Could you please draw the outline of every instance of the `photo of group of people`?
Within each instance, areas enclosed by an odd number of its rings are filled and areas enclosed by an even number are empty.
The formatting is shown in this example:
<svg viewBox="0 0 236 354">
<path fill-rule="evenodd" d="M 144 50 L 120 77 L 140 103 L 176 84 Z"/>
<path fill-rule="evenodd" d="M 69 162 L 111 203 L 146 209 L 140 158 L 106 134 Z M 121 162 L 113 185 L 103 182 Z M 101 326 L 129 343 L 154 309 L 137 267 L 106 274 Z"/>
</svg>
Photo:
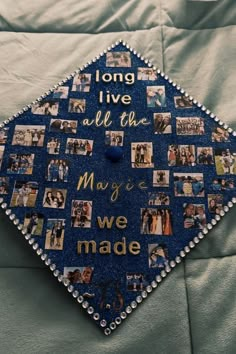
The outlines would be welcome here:
<svg viewBox="0 0 236 354">
<path fill-rule="evenodd" d="M 167 193 L 163 192 L 149 192 L 149 196 L 148 205 L 154 205 L 152 206 L 163 205 L 169 205 L 170 203 L 170 197 Z"/>
<path fill-rule="evenodd" d="M 7 173 L 12 174 L 24 174 L 28 175 L 32 174 L 33 170 L 33 166 L 35 155 L 36 154 L 10 154 L 9 157 L 7 168 Z"/>
<path fill-rule="evenodd" d="M 216 127 L 212 132 L 212 142 L 228 142 L 229 140 L 229 132 L 223 128 L 219 127 Z"/>
<path fill-rule="evenodd" d="M 108 52 L 106 55 L 106 66 L 109 67 L 131 67 L 131 59 L 130 52 L 126 52 L 122 51 L 120 52 Z"/>
<path fill-rule="evenodd" d="M 43 228 L 44 218 L 43 214 L 35 212 L 29 212 L 25 214 L 24 223 L 24 228 L 26 228 L 28 234 L 34 235 L 36 236 L 40 236 L 42 233 Z"/>
<path fill-rule="evenodd" d="M 33 208 L 35 205 L 38 192 L 38 187 L 39 187 L 37 182 L 29 181 L 15 181 L 14 187 L 10 204 L 11 207 L 29 207 Z"/>
<path fill-rule="evenodd" d="M 0 146 L 0 170 L 1 168 L 2 162 L 5 148 L 5 146 Z"/>
<path fill-rule="evenodd" d="M 233 179 L 232 179 L 216 178 L 218 179 L 213 179 L 211 187 L 213 192 L 226 191 L 235 191 L 236 189 L 235 183 Z"/>
<path fill-rule="evenodd" d="M 184 173 L 174 173 L 174 188 L 175 196 L 188 197 L 204 197 L 204 185 L 203 174 L 201 173 L 188 173 L 187 175 Z"/>
<path fill-rule="evenodd" d="M 155 70 L 151 68 L 140 68 L 142 67 L 138 68 L 137 79 L 138 80 L 153 81 L 157 79 L 157 74 Z"/>
<path fill-rule="evenodd" d="M 72 91 L 81 92 L 89 92 L 90 90 L 91 78 L 91 74 L 77 74 L 74 78 L 73 80 Z"/>
<path fill-rule="evenodd" d="M 89 228 L 91 227 L 92 209 L 92 201 L 80 200 L 72 200 L 71 213 L 71 225 L 72 227 Z"/>
<path fill-rule="evenodd" d="M 95 268 L 88 266 L 84 267 L 65 267 L 63 277 L 64 275 L 64 279 L 68 279 L 70 282 L 70 284 L 91 284 L 93 275 L 94 269 Z"/>
<path fill-rule="evenodd" d="M 47 221 L 46 232 L 45 249 L 54 250 L 62 250 L 63 248 L 64 239 L 65 227 L 65 219 L 48 219 Z"/>
<path fill-rule="evenodd" d="M 1 128 L 0 131 L 0 144 L 4 144 L 6 143 L 8 134 L 9 128 Z"/>
<path fill-rule="evenodd" d="M 51 132 L 58 133 L 70 133 L 75 134 L 77 130 L 77 126 L 78 122 L 75 120 L 68 120 L 56 119 L 52 119 L 51 118 L 49 131 Z"/>
<path fill-rule="evenodd" d="M 141 234 L 145 234 L 162 235 L 168 236 L 172 235 L 172 214 L 170 210 L 166 209 L 142 208 L 141 211 Z"/>
<path fill-rule="evenodd" d="M 89 140 L 75 139 L 69 138 L 71 139 L 67 139 L 65 154 L 70 154 L 85 155 L 90 156 L 92 155 L 93 147 L 93 140 Z"/>
<path fill-rule="evenodd" d="M 12 145 L 31 146 L 38 147 L 42 147 L 44 142 L 45 130 L 46 129 L 45 125 L 16 125 L 15 128 L 14 134 L 13 136 Z"/>
<path fill-rule="evenodd" d="M 213 153 L 213 148 L 211 147 L 197 147 L 197 163 L 200 164 L 206 165 L 210 165 L 214 164 Z"/>
<path fill-rule="evenodd" d="M 65 160 L 56 160 L 53 159 L 49 160 L 47 165 L 46 180 L 52 182 L 68 182 L 69 168 L 69 161 Z"/>
<path fill-rule="evenodd" d="M 210 213 L 219 214 L 223 207 L 223 195 L 221 194 L 208 194 L 208 209 Z"/>
<path fill-rule="evenodd" d="M 195 146 L 193 145 L 170 145 L 168 151 L 168 165 L 171 166 L 195 166 Z"/>
<path fill-rule="evenodd" d="M 134 291 L 134 292 L 138 291 L 142 291 L 148 284 L 148 283 L 145 278 L 144 274 L 140 273 L 126 273 L 126 287 L 128 291 Z"/>
<path fill-rule="evenodd" d="M 72 113 L 83 113 L 85 112 L 86 104 L 86 100 L 84 99 L 70 99 L 69 102 L 69 109 L 68 111 Z"/>
<path fill-rule="evenodd" d="M 205 132 L 204 122 L 203 118 L 195 117 L 177 117 L 176 120 L 176 131 L 177 135 L 203 135 Z"/>
<path fill-rule="evenodd" d="M 138 143 L 131 143 L 131 160 L 132 168 L 152 168 L 154 167 L 153 158 L 153 144 L 149 142 L 140 142 Z"/>
<path fill-rule="evenodd" d="M 0 177 L 0 194 L 8 194 L 9 186 L 9 178 L 7 177 Z"/>
<path fill-rule="evenodd" d="M 32 105 L 31 112 L 34 114 L 40 115 L 44 115 L 57 116 L 59 108 L 59 102 L 49 100 L 45 101 L 46 100 L 35 103 L 37 104 Z"/>
<path fill-rule="evenodd" d="M 147 107 L 150 108 L 162 107 L 166 107 L 166 101 L 165 86 L 147 86 Z"/>
<path fill-rule="evenodd" d="M 43 207 L 49 208 L 60 209 L 64 209 L 65 205 L 66 196 L 67 194 L 67 190 L 63 189 L 49 188 L 45 188 L 45 191 L 43 201 Z"/>
<path fill-rule="evenodd" d="M 171 113 L 155 113 L 153 114 L 154 118 L 154 134 L 168 134 L 172 133 L 171 118 Z"/>
<path fill-rule="evenodd" d="M 54 90 L 53 94 L 53 98 L 56 99 L 67 99 L 68 97 L 69 91 L 69 87 L 67 86 L 59 86 L 58 88 Z"/>
<path fill-rule="evenodd" d="M 224 149 L 220 148 L 222 149 L 215 149 L 215 159 L 216 171 L 218 175 L 225 175 L 232 174 L 236 174 L 236 152 L 231 153 L 230 149 Z"/>
<path fill-rule="evenodd" d="M 206 226 L 207 220 L 206 222 L 205 205 L 203 204 L 198 204 L 186 203 L 183 205 L 184 211 L 183 215 L 184 223 L 184 228 L 191 229 L 195 228 L 202 229 Z"/>
<path fill-rule="evenodd" d="M 52 137 L 53 138 L 49 138 L 47 144 L 47 150 L 48 154 L 59 154 L 60 150 L 60 139 Z"/>
<path fill-rule="evenodd" d="M 105 145 L 110 146 L 123 146 L 124 136 L 124 132 L 122 131 L 106 131 L 105 134 Z"/>
<path fill-rule="evenodd" d="M 149 268 L 161 268 L 159 269 L 165 268 L 168 264 L 168 250 L 165 244 L 160 244 L 156 243 L 154 244 L 148 244 L 148 258 Z"/>
<path fill-rule="evenodd" d="M 188 99 L 187 97 L 183 96 L 175 96 L 174 98 L 175 108 L 192 108 L 193 106 L 193 102 Z"/>
<path fill-rule="evenodd" d="M 169 170 L 154 170 L 153 173 L 153 187 L 169 187 Z"/>
</svg>

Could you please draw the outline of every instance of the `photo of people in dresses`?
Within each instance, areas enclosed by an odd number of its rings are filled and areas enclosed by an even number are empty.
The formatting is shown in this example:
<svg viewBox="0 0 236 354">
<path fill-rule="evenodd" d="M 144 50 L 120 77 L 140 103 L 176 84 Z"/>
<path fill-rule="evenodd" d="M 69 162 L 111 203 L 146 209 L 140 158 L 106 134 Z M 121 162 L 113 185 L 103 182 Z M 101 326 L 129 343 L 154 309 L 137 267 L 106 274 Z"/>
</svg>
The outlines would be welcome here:
<svg viewBox="0 0 236 354">
<path fill-rule="evenodd" d="M 24 228 L 26 228 L 28 234 L 34 235 L 36 236 L 40 236 L 42 233 L 43 228 L 44 218 L 43 214 L 35 212 L 30 212 L 32 213 L 26 213 L 24 220 Z"/>
<path fill-rule="evenodd" d="M 122 51 L 120 52 L 108 52 L 106 55 L 106 66 L 109 67 L 131 67 L 131 59 L 130 52 L 126 52 Z"/>
<path fill-rule="evenodd" d="M 177 135 L 202 135 L 205 133 L 204 122 L 203 118 L 195 117 L 184 117 L 186 118 L 181 117 L 177 117 L 176 120 L 176 131 Z"/>
<path fill-rule="evenodd" d="M 166 99 L 165 90 L 165 86 L 147 86 L 147 107 L 149 108 L 162 107 L 166 107 Z"/>
<path fill-rule="evenodd" d="M 34 207 L 36 202 L 38 191 L 38 184 L 37 182 L 29 181 L 15 181 L 15 183 L 14 187 L 10 204 L 11 207 Z"/>
<path fill-rule="evenodd" d="M 105 145 L 110 146 L 123 146 L 124 136 L 124 132 L 122 131 L 106 131 L 105 134 Z"/>
<path fill-rule="evenodd" d="M 168 264 L 168 250 L 165 244 L 160 244 L 154 243 L 156 244 L 148 244 L 148 256 L 149 268 L 161 268 L 159 269 L 165 268 Z"/>
<path fill-rule="evenodd" d="M 5 146 L 0 146 L 0 170 L 1 168 L 2 162 L 5 148 Z"/>
<path fill-rule="evenodd" d="M 175 107 L 178 108 L 192 108 L 193 106 L 193 102 L 188 99 L 187 97 L 183 96 L 175 96 L 174 99 Z"/>
<path fill-rule="evenodd" d="M 196 164 L 195 151 L 195 146 L 193 145 L 170 145 L 168 151 L 168 165 L 171 166 L 195 166 Z"/>
<path fill-rule="evenodd" d="M 154 113 L 154 133 L 157 134 L 168 134 L 172 133 L 171 118 L 171 114 L 169 113 Z"/>
<path fill-rule="evenodd" d="M 69 106 L 68 111 L 72 113 L 83 113 L 85 112 L 86 104 L 86 100 L 84 99 L 70 99 L 69 102 Z"/>
<path fill-rule="evenodd" d="M 70 284 L 90 284 L 92 281 L 94 270 L 94 268 L 89 266 L 85 266 L 87 267 L 65 267 L 63 277 L 64 275 L 64 279 L 68 279 L 70 282 Z"/>
<path fill-rule="evenodd" d="M 37 147 L 42 147 L 44 142 L 45 130 L 46 127 L 43 125 L 16 125 L 15 128 L 14 134 L 13 136 L 12 145 L 30 146 Z"/>
<path fill-rule="evenodd" d="M 126 273 L 126 289 L 129 291 L 133 291 L 135 292 L 144 290 L 148 284 L 148 283 L 145 278 L 144 274 L 140 273 Z"/>
<path fill-rule="evenodd" d="M 146 234 L 161 235 L 168 236 L 172 235 L 172 214 L 170 210 L 166 209 L 142 208 L 141 211 L 141 234 Z"/>
<path fill-rule="evenodd" d="M 131 143 L 131 160 L 132 168 L 152 168 L 154 167 L 153 158 L 153 144 L 149 142 L 140 142 L 138 143 Z"/>
<path fill-rule="evenodd" d="M 184 228 L 191 229 L 195 228 L 202 229 L 206 226 L 206 222 L 205 205 L 203 204 L 198 204 L 186 203 L 183 205 L 184 211 L 183 215 L 184 223 Z"/>
<path fill-rule="evenodd" d="M 236 152 L 229 151 L 231 150 L 229 149 L 224 149 L 220 148 L 222 149 L 215 149 L 215 159 L 216 171 L 218 175 L 223 175 L 236 174 Z"/>
<path fill-rule="evenodd" d="M 0 144 L 4 144 L 6 143 L 8 134 L 9 128 L 1 128 L 0 131 Z"/>
<path fill-rule="evenodd" d="M 47 144 L 47 150 L 48 154 L 59 154 L 60 150 L 60 139 L 52 137 L 53 138 L 49 138 Z"/>
<path fill-rule="evenodd" d="M 216 127 L 212 132 L 212 142 L 228 142 L 229 140 L 229 132 L 226 130 L 220 127 Z"/>
<path fill-rule="evenodd" d="M 142 67 L 138 68 L 138 72 L 137 77 L 138 80 L 153 81 L 157 79 L 157 73 L 153 70 L 155 69 L 149 68 L 140 68 Z"/>
<path fill-rule="evenodd" d="M 68 97 L 69 91 L 69 87 L 67 86 L 59 86 L 58 88 L 54 90 L 53 94 L 53 98 L 56 99 L 67 99 Z"/>
<path fill-rule="evenodd" d="M 92 201 L 80 200 L 72 200 L 71 213 L 71 225 L 72 227 L 89 228 L 91 227 L 92 209 Z"/>
<path fill-rule="evenodd" d="M 45 188 L 45 191 L 43 201 L 43 207 L 50 208 L 60 209 L 64 209 L 65 205 L 66 196 L 67 194 L 67 190 L 63 189 L 49 188 Z"/>
<path fill-rule="evenodd" d="M 208 197 L 208 209 L 210 213 L 219 214 L 223 207 L 223 195 L 219 194 L 209 194 Z"/>
<path fill-rule="evenodd" d="M 9 188 L 9 178 L 7 177 L 0 177 L 0 192 L 1 196 L 3 194 L 8 194 Z"/>
<path fill-rule="evenodd" d="M 235 183 L 233 179 L 217 178 L 215 179 L 213 179 L 212 182 L 211 188 L 213 192 L 228 191 L 235 191 L 236 189 Z"/>
<path fill-rule="evenodd" d="M 50 124 L 49 130 L 50 132 L 59 133 L 68 133 L 75 134 L 77 130 L 77 126 L 78 122 L 75 120 L 71 120 L 55 119 L 51 119 Z"/>
<path fill-rule="evenodd" d="M 149 192 L 148 195 L 149 196 L 148 205 L 154 205 L 152 206 L 163 205 L 169 205 L 170 203 L 170 197 L 167 193 L 163 192 Z"/>
<path fill-rule="evenodd" d="M 153 173 L 153 187 L 169 187 L 169 170 L 154 170 Z"/>
<path fill-rule="evenodd" d="M 46 232 L 45 249 L 54 250 L 63 250 L 64 237 L 65 229 L 65 219 L 48 219 L 47 221 Z"/>
<path fill-rule="evenodd" d="M 7 169 L 7 173 L 10 174 L 24 174 L 28 175 L 32 174 L 33 170 L 33 166 L 35 154 L 10 154 L 9 157 Z"/>
<path fill-rule="evenodd" d="M 201 173 L 187 173 L 189 174 L 181 173 L 174 173 L 174 188 L 175 196 L 190 197 L 204 197 L 204 185 L 203 174 Z"/>
<path fill-rule="evenodd" d="M 89 140 L 75 139 L 69 138 L 71 139 L 67 139 L 65 154 L 73 154 L 90 156 L 92 155 L 93 147 L 93 140 Z"/>
<path fill-rule="evenodd" d="M 77 74 L 74 78 L 73 80 L 72 91 L 83 92 L 89 92 L 90 90 L 91 78 L 91 74 Z"/>
<path fill-rule="evenodd" d="M 197 163 L 200 164 L 206 165 L 210 165 L 214 164 L 213 153 L 213 148 L 211 147 L 197 147 Z"/>
<path fill-rule="evenodd" d="M 66 160 L 52 159 L 48 161 L 46 173 L 46 180 L 52 182 L 68 182 L 69 168 L 69 161 Z"/>
<path fill-rule="evenodd" d="M 31 112 L 34 114 L 40 115 L 44 115 L 57 116 L 59 108 L 59 103 L 55 101 L 52 101 L 48 100 L 46 101 L 42 101 L 35 103 L 37 104 L 32 105 Z"/>
</svg>

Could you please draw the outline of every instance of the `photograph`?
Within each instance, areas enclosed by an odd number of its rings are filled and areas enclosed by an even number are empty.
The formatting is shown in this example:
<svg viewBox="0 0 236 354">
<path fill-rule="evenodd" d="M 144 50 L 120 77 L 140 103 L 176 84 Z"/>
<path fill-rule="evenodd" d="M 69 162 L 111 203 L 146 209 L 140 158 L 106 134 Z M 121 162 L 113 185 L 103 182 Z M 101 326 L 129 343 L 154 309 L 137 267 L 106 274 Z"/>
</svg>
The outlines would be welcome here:
<svg viewBox="0 0 236 354">
<path fill-rule="evenodd" d="M 236 186 L 234 180 L 232 179 L 218 178 L 216 178 L 212 180 L 212 183 L 211 188 L 213 192 L 228 191 L 234 191 L 236 190 Z"/>
<path fill-rule="evenodd" d="M 170 197 L 167 193 L 163 192 L 149 192 L 148 195 L 149 196 L 148 205 L 158 206 L 159 205 L 169 205 L 170 203 Z"/>
<path fill-rule="evenodd" d="M 195 166 L 196 164 L 195 150 L 195 146 L 193 145 L 170 145 L 168 151 L 168 165 L 171 166 Z"/>
<path fill-rule="evenodd" d="M 122 131 L 106 131 L 105 134 L 105 145 L 110 146 L 123 146 L 124 138 L 124 132 Z"/>
<path fill-rule="evenodd" d="M 169 187 L 169 170 L 154 170 L 153 173 L 153 187 Z"/>
<path fill-rule="evenodd" d="M 69 161 L 67 160 L 52 159 L 48 161 L 47 165 L 46 176 L 46 180 L 52 182 L 68 182 L 69 166 Z"/>
<path fill-rule="evenodd" d="M 204 185 L 203 174 L 201 173 L 174 173 L 174 190 L 175 196 L 192 197 L 204 197 L 205 192 L 204 189 Z"/>
<path fill-rule="evenodd" d="M 67 133 L 76 134 L 78 122 L 75 120 L 54 119 L 53 118 L 52 120 L 51 118 L 50 123 L 49 131 L 55 133 Z"/>
<path fill-rule="evenodd" d="M 35 212 L 30 212 L 32 213 L 27 213 L 25 214 L 24 223 L 24 228 L 28 229 L 27 230 L 27 233 L 32 235 L 39 236 L 42 234 L 44 219 L 44 218 L 43 214 Z"/>
<path fill-rule="evenodd" d="M 76 266 L 78 267 L 73 266 L 75 267 L 64 267 L 64 275 L 63 273 L 64 279 L 68 279 L 70 282 L 70 284 L 90 284 L 92 281 L 93 276 L 94 268 L 89 266 L 84 267 Z"/>
<path fill-rule="evenodd" d="M 49 138 L 47 144 L 47 150 L 48 154 L 59 154 L 60 150 L 60 139 L 52 137 L 53 138 Z"/>
<path fill-rule="evenodd" d="M 203 135 L 205 132 L 204 124 L 204 120 L 203 118 L 195 117 L 176 117 L 176 134 L 179 135 Z"/>
<path fill-rule="evenodd" d="M 8 194 L 9 188 L 9 178 L 7 177 L 0 177 L 0 194 Z"/>
<path fill-rule="evenodd" d="M 36 202 L 38 191 L 38 183 L 33 181 L 15 181 L 15 183 L 14 187 L 10 204 L 11 207 L 34 207 Z"/>
<path fill-rule="evenodd" d="M 183 214 L 183 220 L 184 228 L 191 229 L 195 228 L 202 229 L 206 226 L 207 222 L 206 221 L 205 206 L 204 204 L 200 204 L 184 203 L 183 206 L 184 211 Z"/>
<path fill-rule="evenodd" d="M 168 250 L 165 244 L 160 244 L 154 243 L 156 244 L 148 244 L 148 258 L 149 268 L 165 268 L 168 264 Z"/>
<path fill-rule="evenodd" d="M 147 92 L 146 90 L 147 96 L 147 107 L 149 108 L 162 107 L 166 107 L 166 99 L 165 90 L 165 86 L 147 86 Z"/>
<path fill-rule="evenodd" d="M 213 165 L 214 163 L 213 152 L 213 148 L 211 147 L 197 147 L 197 162 L 198 164 L 209 165 Z"/>
<path fill-rule="evenodd" d="M 219 175 L 225 175 L 232 174 L 236 174 L 236 152 L 229 151 L 231 150 L 227 148 L 221 149 L 223 148 L 219 149 L 215 149 L 215 157 L 216 173 Z"/>
<path fill-rule="evenodd" d="M 2 164 L 3 158 L 5 147 L 6 146 L 0 146 L 0 168 L 1 170 L 1 166 Z"/>
<path fill-rule="evenodd" d="M 138 142 L 136 143 L 131 143 L 131 162 L 132 168 L 152 168 L 154 167 L 153 158 L 153 144 L 149 142 Z"/>
<path fill-rule="evenodd" d="M 83 113 L 85 112 L 86 104 L 86 100 L 84 99 L 70 99 L 69 102 L 69 106 L 68 111 L 71 113 Z"/>
<path fill-rule="evenodd" d="M 10 154 L 9 157 L 7 168 L 7 173 L 10 174 L 24 174 L 28 175 L 32 174 L 33 170 L 33 166 L 35 154 Z"/>
<path fill-rule="evenodd" d="M 78 200 L 72 200 L 71 213 L 71 225 L 72 227 L 89 228 L 91 227 L 92 211 L 92 201 Z"/>
<path fill-rule="evenodd" d="M 148 234 L 159 235 L 168 236 L 172 235 L 172 212 L 168 209 L 141 208 L 141 234 Z"/>
<path fill-rule="evenodd" d="M 212 213 L 219 214 L 220 212 L 223 208 L 223 195 L 219 194 L 208 194 L 208 209 L 210 213 Z"/>
<path fill-rule="evenodd" d="M 120 52 L 108 52 L 106 55 L 106 66 L 109 67 L 131 67 L 131 59 L 130 52 L 126 52 L 122 51 Z"/>
<path fill-rule="evenodd" d="M 65 219 L 48 219 L 47 222 L 46 228 L 46 232 L 45 249 L 54 250 L 63 250 L 63 246 L 65 229 Z"/>
<path fill-rule="evenodd" d="M 72 91 L 81 92 L 89 92 L 90 90 L 91 78 L 91 74 L 87 74 L 85 73 L 83 74 L 77 74 L 74 78 L 73 80 Z"/>
<path fill-rule="evenodd" d="M 44 115 L 57 116 L 59 108 L 59 102 L 54 101 L 50 100 L 42 101 L 35 103 L 37 104 L 32 105 L 31 112 L 34 114 L 40 115 Z"/>
<path fill-rule="evenodd" d="M 139 67 L 138 70 L 137 76 L 137 80 L 144 80 L 153 81 L 157 79 L 157 74 L 155 70 L 151 68 L 143 68 Z"/>
<path fill-rule="evenodd" d="M 144 290 L 148 284 L 148 283 L 145 278 L 144 274 L 136 272 L 137 273 L 126 273 L 126 287 L 127 291 L 133 291 L 135 292 Z"/>
<path fill-rule="evenodd" d="M 93 140 L 78 139 L 74 139 L 68 138 L 70 139 L 67 139 L 65 152 L 66 154 L 70 154 L 85 155 L 90 156 L 92 155 L 93 145 Z"/>
<path fill-rule="evenodd" d="M 230 140 L 230 136 L 228 131 L 223 128 L 219 127 L 217 127 L 213 129 L 212 134 L 212 142 L 228 142 Z"/>
<path fill-rule="evenodd" d="M 7 136 L 8 134 L 9 128 L 1 128 L 0 131 L 0 144 L 5 144 L 7 140 Z"/>
<path fill-rule="evenodd" d="M 69 91 L 69 87 L 67 86 L 59 86 L 58 88 L 54 90 L 53 94 L 53 98 L 56 99 L 67 99 L 68 97 Z"/>
<path fill-rule="evenodd" d="M 47 188 L 45 188 L 45 191 L 43 201 L 43 207 L 50 208 L 60 209 L 64 209 L 65 205 L 66 196 L 67 194 L 67 190 L 65 189 Z"/>
<path fill-rule="evenodd" d="M 154 134 L 168 134 L 172 133 L 171 118 L 171 113 L 155 113 L 153 114 L 154 120 Z"/>
<path fill-rule="evenodd" d="M 30 146 L 37 147 L 42 147 L 44 142 L 45 131 L 46 127 L 45 125 L 16 125 L 15 128 L 14 134 L 13 136 L 12 145 Z"/>
<path fill-rule="evenodd" d="M 174 98 L 175 108 L 183 108 L 181 109 L 188 108 L 192 108 L 193 106 L 193 102 L 188 99 L 187 97 L 183 96 L 175 96 Z"/>
</svg>

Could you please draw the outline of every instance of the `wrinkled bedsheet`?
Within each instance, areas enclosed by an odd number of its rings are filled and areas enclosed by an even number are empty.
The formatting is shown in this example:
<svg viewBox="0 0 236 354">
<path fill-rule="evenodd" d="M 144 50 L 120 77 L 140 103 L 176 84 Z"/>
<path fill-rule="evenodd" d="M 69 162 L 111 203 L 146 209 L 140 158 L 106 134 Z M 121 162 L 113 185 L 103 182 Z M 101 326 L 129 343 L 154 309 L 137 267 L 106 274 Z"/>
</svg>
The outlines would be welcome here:
<svg viewBox="0 0 236 354">
<path fill-rule="evenodd" d="M 66 1 L 42 0 L 38 1 L 20 0 L 0 0 L 0 95 L 1 99 L 0 116 L 1 122 L 18 111 L 78 67 L 94 57 L 112 43 L 121 38 L 150 60 L 198 100 L 236 130 L 236 60 L 236 0 L 200 1 L 174 0 L 96 0 Z M 111 336 L 106 337 L 59 283 L 32 251 L 21 235 L 0 211 L 0 354 L 46 353 L 53 354 L 122 353 L 205 354 L 236 354 L 236 214 L 235 207 L 206 238 L 187 257 L 128 319 Z"/>
</svg>

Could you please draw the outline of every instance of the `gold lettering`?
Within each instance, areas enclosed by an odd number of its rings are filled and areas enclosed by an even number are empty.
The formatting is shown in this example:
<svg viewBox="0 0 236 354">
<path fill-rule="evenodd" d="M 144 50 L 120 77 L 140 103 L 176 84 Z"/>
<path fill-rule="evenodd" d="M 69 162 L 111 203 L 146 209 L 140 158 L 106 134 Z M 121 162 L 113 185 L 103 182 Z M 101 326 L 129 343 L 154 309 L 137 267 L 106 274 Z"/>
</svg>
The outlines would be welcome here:
<svg viewBox="0 0 236 354">
<path fill-rule="evenodd" d="M 127 222 L 128 224 L 127 218 L 123 216 L 118 216 L 116 220 L 116 227 L 119 229 L 123 229 L 127 227 Z"/>
<path fill-rule="evenodd" d="M 140 252 L 140 246 L 139 242 L 135 241 L 132 241 L 129 245 L 129 252 L 135 255 L 139 254 Z"/>
<path fill-rule="evenodd" d="M 99 250 L 100 254 L 110 254 L 111 252 L 111 244 L 110 242 L 105 240 L 105 241 L 100 242 L 100 245 Z"/>
<path fill-rule="evenodd" d="M 89 241 L 78 241 L 77 246 L 78 255 L 79 254 L 81 254 L 82 250 L 82 246 L 84 246 L 84 250 L 87 255 L 90 252 L 94 254 L 95 252 L 96 254 L 96 242 L 93 240 Z"/>
<path fill-rule="evenodd" d="M 101 182 L 98 182 L 96 185 L 96 189 L 99 190 L 103 190 L 107 189 L 107 188 L 109 184 L 108 182 L 103 182 L 105 183 Z"/>
<path fill-rule="evenodd" d="M 122 237 L 122 241 L 119 241 L 115 242 L 114 247 L 114 253 L 117 255 L 125 255 L 126 253 L 126 238 L 124 237 Z"/>
<path fill-rule="evenodd" d="M 88 172 L 85 172 L 83 176 L 80 176 L 78 183 L 77 190 L 81 190 L 80 189 L 83 184 L 83 189 L 86 189 L 88 186 L 90 182 L 90 186 L 89 187 L 91 191 L 93 191 L 94 181 L 94 172 L 90 173 L 89 178 L 88 176 Z"/>
<path fill-rule="evenodd" d="M 105 216 L 102 220 L 100 216 L 97 217 L 97 223 L 98 221 L 99 228 L 103 228 L 105 227 L 109 229 L 113 228 L 112 227 L 112 225 L 114 221 L 114 216 L 112 216 L 109 220 L 107 216 Z"/>
<path fill-rule="evenodd" d="M 112 183 L 112 187 L 111 185 L 112 190 L 114 190 L 111 196 L 111 201 L 114 202 L 116 201 L 119 195 L 119 191 L 121 187 L 123 184 L 124 183 L 117 184 L 119 183 Z"/>
<path fill-rule="evenodd" d="M 146 189 L 149 187 L 146 186 L 146 182 L 145 181 L 141 181 L 140 183 L 139 181 L 138 188 L 142 189 Z"/>
</svg>

